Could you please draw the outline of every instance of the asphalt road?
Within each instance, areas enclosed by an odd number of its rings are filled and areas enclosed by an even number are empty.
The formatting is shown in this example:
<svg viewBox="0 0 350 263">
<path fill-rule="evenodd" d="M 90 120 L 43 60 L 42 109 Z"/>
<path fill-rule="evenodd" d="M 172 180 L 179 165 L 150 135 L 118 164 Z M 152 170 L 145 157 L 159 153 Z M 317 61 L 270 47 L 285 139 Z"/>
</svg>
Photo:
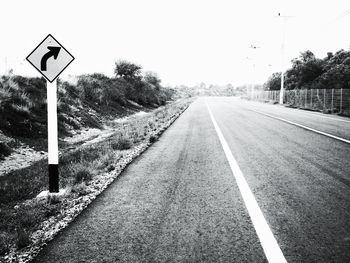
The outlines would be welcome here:
<svg viewBox="0 0 350 263">
<path fill-rule="evenodd" d="M 267 257 L 257 233 L 257 226 L 253 223 L 239 188 L 208 111 L 208 106 L 245 178 L 281 251 L 288 262 L 350 262 L 350 144 L 310 131 L 263 114 L 264 113 L 298 123 L 346 139 L 350 139 L 350 123 L 347 119 L 269 105 L 247 102 L 232 98 L 200 98 L 192 104 L 162 136 L 159 140 L 129 166 L 117 180 L 82 213 L 68 228 L 63 231 L 40 253 L 34 262 L 267 262 Z"/>
</svg>

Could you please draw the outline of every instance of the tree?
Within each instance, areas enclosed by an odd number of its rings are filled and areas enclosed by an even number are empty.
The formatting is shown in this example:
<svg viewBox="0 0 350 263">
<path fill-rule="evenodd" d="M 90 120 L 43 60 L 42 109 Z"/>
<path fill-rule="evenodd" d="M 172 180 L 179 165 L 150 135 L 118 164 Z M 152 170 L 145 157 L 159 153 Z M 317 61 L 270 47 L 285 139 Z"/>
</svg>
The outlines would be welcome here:
<svg viewBox="0 0 350 263">
<path fill-rule="evenodd" d="M 264 90 L 280 90 L 281 86 L 281 72 L 276 72 L 271 75 L 266 83 L 264 83 Z"/>
<path fill-rule="evenodd" d="M 140 66 L 124 60 L 121 60 L 115 63 L 115 69 L 114 71 L 116 75 L 116 78 L 121 78 L 128 81 L 139 81 L 142 79 L 141 72 L 142 67 Z"/>
<path fill-rule="evenodd" d="M 350 88 L 350 51 L 340 50 L 327 60 L 324 68 L 325 72 L 320 78 L 320 82 L 324 87 L 333 88 Z"/>
<path fill-rule="evenodd" d="M 305 88 L 310 88 L 314 87 L 313 82 L 318 78 L 324 73 L 324 60 L 316 58 L 314 54 L 310 51 L 306 51 L 301 53 L 299 57 L 292 60 L 292 68 L 286 71 L 286 89 Z"/>
<path fill-rule="evenodd" d="M 153 72 L 149 71 L 145 73 L 144 77 L 144 81 L 149 84 L 153 85 L 156 88 L 154 89 L 160 90 L 161 86 L 161 84 L 160 86 L 161 81 L 157 74 Z"/>
</svg>

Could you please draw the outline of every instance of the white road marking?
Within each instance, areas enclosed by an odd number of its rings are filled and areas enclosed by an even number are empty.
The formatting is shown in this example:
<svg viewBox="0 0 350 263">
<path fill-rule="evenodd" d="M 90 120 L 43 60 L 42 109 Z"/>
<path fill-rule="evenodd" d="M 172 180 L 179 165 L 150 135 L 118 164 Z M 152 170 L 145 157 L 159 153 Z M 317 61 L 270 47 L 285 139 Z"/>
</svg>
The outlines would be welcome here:
<svg viewBox="0 0 350 263">
<path fill-rule="evenodd" d="M 245 179 L 243 174 L 228 145 L 207 103 L 207 107 L 212 121 L 218 136 L 231 169 L 234 176 L 248 212 L 253 224 L 267 259 L 271 263 L 286 263 L 287 261 L 284 256 L 268 224 L 265 219 L 263 214 L 248 184 Z"/>
<path fill-rule="evenodd" d="M 294 110 L 305 115 L 310 115 L 317 116 L 321 118 L 331 119 L 332 120 L 339 121 L 343 122 L 350 123 L 350 120 L 348 120 L 340 118 L 331 117 L 329 116 L 324 116 L 327 115 L 323 113 L 319 113 L 305 110 L 301 109 L 293 108 L 289 108 L 284 106 L 278 105 L 268 105 L 271 106 L 280 107 L 287 112 L 289 111 L 287 110 Z"/>
<path fill-rule="evenodd" d="M 331 119 L 332 120 L 344 122 L 350 123 L 350 120 L 346 120 L 344 119 L 331 117 L 327 116 L 322 116 L 325 114 L 321 113 L 317 114 L 317 113 L 308 112 L 304 111 L 303 113 L 305 113 L 307 115 L 312 115 L 317 116 L 321 118 Z M 304 110 L 300 110 L 298 109 L 299 112 L 301 112 Z"/>
<path fill-rule="evenodd" d="M 350 140 L 345 139 L 331 134 L 314 129 L 301 124 L 296 123 L 292 121 L 287 120 L 282 118 L 271 115 L 267 113 L 263 112 L 257 110 L 249 109 L 250 110 L 263 115 L 279 120 L 296 126 L 313 132 L 329 137 L 346 143 L 350 144 Z"/>
<path fill-rule="evenodd" d="M 271 105 L 266 103 L 256 102 L 248 101 L 251 103 L 253 103 L 259 106 L 263 106 L 267 108 L 279 107 L 287 112 L 294 110 L 305 115 L 312 115 L 317 116 L 321 118 L 331 119 L 331 120 L 344 122 L 349 123 L 350 123 L 350 120 L 341 118 L 342 117 L 337 118 L 328 116 L 324 116 L 327 114 L 310 111 L 305 110 L 296 108 L 291 108 L 280 105 Z M 245 102 L 247 102 L 246 100 Z"/>
</svg>

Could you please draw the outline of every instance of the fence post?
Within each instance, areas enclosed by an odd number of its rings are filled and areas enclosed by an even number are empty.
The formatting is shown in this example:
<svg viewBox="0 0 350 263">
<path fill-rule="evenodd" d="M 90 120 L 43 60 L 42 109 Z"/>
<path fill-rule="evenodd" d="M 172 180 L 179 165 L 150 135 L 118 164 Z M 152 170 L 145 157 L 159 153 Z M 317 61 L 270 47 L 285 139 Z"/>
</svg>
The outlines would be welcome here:
<svg viewBox="0 0 350 263">
<path fill-rule="evenodd" d="M 305 109 L 307 106 L 307 89 L 305 89 Z"/>
<path fill-rule="evenodd" d="M 274 99 L 274 103 L 277 99 L 277 91 L 275 89 Z"/>
<path fill-rule="evenodd" d="M 312 94 L 312 89 L 310 89 L 310 108 L 312 108 L 312 97 L 313 99 Z"/>
<path fill-rule="evenodd" d="M 334 94 L 334 90 L 332 87 L 331 101 L 331 111 L 333 114 L 333 106 Z"/>
<path fill-rule="evenodd" d="M 342 87 L 340 90 L 340 113 L 342 113 L 342 95 L 343 91 L 342 93 L 343 89 Z"/>
<path fill-rule="evenodd" d="M 326 108 L 325 106 L 326 102 L 326 89 L 322 89 L 324 90 L 324 104 L 323 102 L 324 106 L 325 107 L 323 107 L 325 112 Z"/>
</svg>

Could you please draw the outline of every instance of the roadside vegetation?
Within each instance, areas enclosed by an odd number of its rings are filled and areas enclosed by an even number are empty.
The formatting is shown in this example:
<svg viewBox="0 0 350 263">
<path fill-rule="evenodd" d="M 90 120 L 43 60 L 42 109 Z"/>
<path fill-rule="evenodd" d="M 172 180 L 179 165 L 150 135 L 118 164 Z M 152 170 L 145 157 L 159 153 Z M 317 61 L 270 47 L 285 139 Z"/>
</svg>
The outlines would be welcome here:
<svg viewBox="0 0 350 263">
<path fill-rule="evenodd" d="M 310 51 L 302 52 L 299 57 L 292 60 L 292 67 L 285 72 L 285 78 L 284 83 L 286 90 L 303 89 L 341 89 L 339 88 L 350 89 L 350 51 L 340 50 L 334 54 L 329 52 L 326 57 L 322 59 L 318 58 Z M 273 73 L 272 75 L 264 85 L 264 90 L 279 90 L 281 81 L 281 73 Z"/>
<path fill-rule="evenodd" d="M 102 177 L 120 167 L 123 159 L 129 155 L 132 150 L 140 145 L 147 145 L 156 141 L 169 124 L 190 104 L 191 99 L 184 99 L 166 105 L 140 116 L 135 116 L 122 123 L 116 123 L 114 127 L 114 134 L 104 140 L 94 144 L 80 147 L 64 154 L 60 158 L 59 172 L 60 176 L 60 188 L 67 191 L 66 201 L 62 202 L 53 198 L 44 202 L 34 199 L 40 192 L 48 188 L 47 163 L 46 159 L 35 163 L 29 167 L 11 172 L 0 177 L 0 255 L 4 255 L 8 251 L 25 247 L 31 243 L 31 234 L 40 227 L 43 222 L 51 217 L 59 215 L 66 205 L 67 200 L 72 200 L 86 195 L 94 191 L 93 180 L 104 181 Z"/>
<path fill-rule="evenodd" d="M 153 109 L 166 104 L 173 96 L 174 90 L 161 86 L 159 77 L 154 73 L 150 72 L 142 73 L 140 66 L 126 61 L 118 61 L 115 66 L 115 76 L 111 78 L 101 74 L 82 75 L 70 81 L 58 81 L 58 105 L 59 137 L 62 138 L 83 127 L 102 128 L 105 121 L 109 119 L 125 116 L 140 110 L 140 108 Z M 14 75 L 0 76 L 0 131 L 8 138 L 14 138 L 37 147 L 41 150 L 46 150 L 47 125 L 46 108 L 46 86 L 44 78 L 30 78 Z M 7 147 L 11 147 L 5 142 L 5 139 L 0 137 L 0 158 L 9 154 Z"/>
<path fill-rule="evenodd" d="M 58 111 L 59 135 L 61 139 L 82 128 L 103 128 L 106 124 L 113 132 L 109 136 L 93 144 L 81 145 L 63 152 L 60 158 L 60 188 L 67 190 L 63 202 L 60 198 L 51 197 L 44 201 L 36 198 L 39 193 L 48 188 L 47 159 L 43 159 L 26 168 L 15 170 L 0 176 L 0 258 L 7 253 L 26 247 L 33 242 L 33 233 L 43 227 L 43 222 L 58 217 L 73 201 L 100 190 L 100 184 L 105 185 L 111 178 L 107 175 L 116 172 L 120 172 L 136 148 L 146 146 L 156 141 L 160 135 L 193 100 L 177 98 L 174 90 L 162 87 L 159 77 L 153 72 L 142 73 L 140 66 L 124 61 L 118 61 L 115 66 L 115 76 L 111 78 L 101 74 L 82 75 L 73 80 L 58 83 Z M 0 160 L 9 155 L 20 141 L 44 151 L 47 149 L 46 90 L 44 79 L 11 75 L 0 77 Z M 141 110 L 143 114 L 133 114 Z M 122 121 L 113 121 L 122 117 Z"/>
<path fill-rule="evenodd" d="M 200 84 L 192 86 L 180 85 L 175 87 L 176 92 L 175 96 L 182 97 L 204 96 L 239 96 L 244 94 L 243 90 L 242 90 L 237 87 L 235 87 L 231 84 L 230 83 L 225 85 L 216 85 L 212 84 L 208 85 L 202 82 Z"/>
</svg>

